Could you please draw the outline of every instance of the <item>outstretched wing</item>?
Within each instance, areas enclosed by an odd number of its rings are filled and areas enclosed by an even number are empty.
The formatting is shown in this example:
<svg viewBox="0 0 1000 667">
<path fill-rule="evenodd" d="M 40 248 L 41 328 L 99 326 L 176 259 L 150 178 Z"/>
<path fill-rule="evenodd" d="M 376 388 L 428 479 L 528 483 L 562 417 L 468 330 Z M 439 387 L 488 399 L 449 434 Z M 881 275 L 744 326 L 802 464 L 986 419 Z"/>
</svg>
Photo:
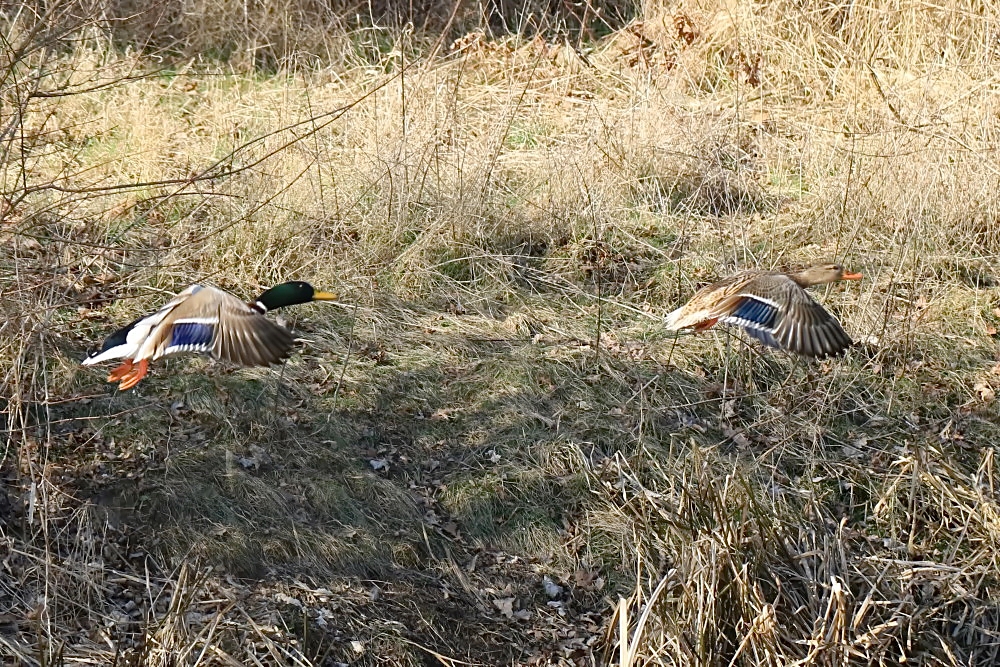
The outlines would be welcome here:
<svg viewBox="0 0 1000 667">
<path fill-rule="evenodd" d="M 774 330 L 774 336 L 782 347 L 798 354 L 819 358 L 838 355 L 850 347 L 854 343 L 836 318 L 829 313 L 825 308 L 810 297 L 805 291 L 800 289 L 801 296 L 796 299 L 790 310 Z"/>
<path fill-rule="evenodd" d="M 248 305 L 232 295 L 212 287 L 193 286 L 197 288 L 185 299 L 176 305 L 150 338 L 156 340 L 152 359 L 184 353 L 209 353 L 217 359 L 223 359 L 246 366 L 263 366 L 278 362 L 290 354 L 294 339 L 288 330 L 272 322 Z"/>
<path fill-rule="evenodd" d="M 219 306 L 219 316 L 222 326 L 217 330 L 213 345 L 213 355 L 217 358 L 225 359 L 246 366 L 264 366 L 279 362 L 290 354 L 293 347 L 294 337 L 287 329 L 274 323 L 245 303 L 234 298 Z"/>
<path fill-rule="evenodd" d="M 192 285 L 181 292 L 153 313 L 139 318 L 115 332 L 105 340 L 100 350 L 83 361 L 83 365 L 91 365 L 112 359 L 136 357 L 145 350 L 152 350 L 150 343 L 154 341 L 158 332 L 163 330 L 161 325 L 170 318 L 175 308 L 186 301 L 190 296 L 203 288 L 199 285 Z"/>
<path fill-rule="evenodd" d="M 729 315 L 720 319 L 722 323 L 740 326 L 750 335 L 765 345 L 776 348 L 783 347 L 775 338 L 773 332 L 777 323 L 781 318 L 780 311 L 776 304 L 751 296 L 743 296 Z"/>
<path fill-rule="evenodd" d="M 730 313 L 720 320 L 726 323 L 741 326 L 750 335 L 767 345 L 787 350 L 801 355 L 819 358 L 839 354 L 852 345 L 852 341 L 839 322 L 792 279 L 783 275 L 770 275 L 748 283 L 740 295 L 740 300 Z"/>
</svg>

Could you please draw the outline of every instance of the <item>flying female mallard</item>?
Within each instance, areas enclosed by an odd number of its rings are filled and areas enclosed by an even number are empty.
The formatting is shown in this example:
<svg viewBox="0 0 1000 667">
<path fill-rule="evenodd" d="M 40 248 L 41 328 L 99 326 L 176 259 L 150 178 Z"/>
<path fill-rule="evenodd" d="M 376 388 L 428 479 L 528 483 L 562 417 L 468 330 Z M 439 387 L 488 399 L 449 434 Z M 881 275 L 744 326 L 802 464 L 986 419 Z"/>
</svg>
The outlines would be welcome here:
<svg viewBox="0 0 1000 667">
<path fill-rule="evenodd" d="M 667 329 L 676 330 L 693 327 L 695 331 L 705 330 L 720 322 L 741 327 L 750 335 L 766 345 L 809 357 L 819 358 L 839 354 L 852 345 L 852 341 L 839 322 L 806 292 L 807 287 L 843 280 L 860 280 L 863 274 L 847 272 L 839 264 L 816 265 L 796 273 L 744 271 L 705 287 L 698 291 L 689 302 L 666 316 Z"/>
</svg>

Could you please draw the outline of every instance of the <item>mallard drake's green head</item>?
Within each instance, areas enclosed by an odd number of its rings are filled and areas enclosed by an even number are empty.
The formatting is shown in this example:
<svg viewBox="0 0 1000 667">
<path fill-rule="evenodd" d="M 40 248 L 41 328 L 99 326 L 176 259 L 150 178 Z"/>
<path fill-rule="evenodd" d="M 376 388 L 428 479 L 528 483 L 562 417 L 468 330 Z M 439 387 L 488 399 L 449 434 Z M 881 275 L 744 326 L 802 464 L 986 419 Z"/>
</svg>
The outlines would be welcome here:
<svg viewBox="0 0 1000 667">
<path fill-rule="evenodd" d="M 337 295 L 333 293 L 317 291 L 309 283 L 301 281 L 291 281 L 274 286 L 263 293 L 255 300 L 255 305 L 260 307 L 263 312 L 285 307 L 316 301 L 329 301 L 336 300 Z"/>
<path fill-rule="evenodd" d="M 806 287 L 830 283 L 842 280 L 857 280 L 863 277 L 861 273 L 854 273 L 846 271 L 841 265 L 832 263 L 830 264 L 816 265 L 799 272 L 789 275 L 793 280 L 802 287 Z"/>
</svg>

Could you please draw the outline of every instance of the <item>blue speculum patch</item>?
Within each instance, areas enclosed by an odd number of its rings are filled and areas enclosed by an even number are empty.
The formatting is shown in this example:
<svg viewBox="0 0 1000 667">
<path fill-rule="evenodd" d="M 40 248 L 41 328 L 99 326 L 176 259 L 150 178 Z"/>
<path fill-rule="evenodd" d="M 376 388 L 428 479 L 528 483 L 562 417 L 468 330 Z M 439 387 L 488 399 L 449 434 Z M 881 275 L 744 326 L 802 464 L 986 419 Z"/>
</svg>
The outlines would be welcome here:
<svg viewBox="0 0 1000 667">
<path fill-rule="evenodd" d="M 750 298 L 745 298 L 740 303 L 732 312 L 730 316 L 752 322 L 761 326 L 769 328 L 774 327 L 775 317 L 778 311 L 775 307 L 763 302 Z"/>
<path fill-rule="evenodd" d="M 176 347 L 183 346 L 204 347 L 210 344 L 212 340 L 214 332 L 214 325 L 205 323 L 185 322 L 180 322 L 173 325 L 170 347 Z"/>
</svg>

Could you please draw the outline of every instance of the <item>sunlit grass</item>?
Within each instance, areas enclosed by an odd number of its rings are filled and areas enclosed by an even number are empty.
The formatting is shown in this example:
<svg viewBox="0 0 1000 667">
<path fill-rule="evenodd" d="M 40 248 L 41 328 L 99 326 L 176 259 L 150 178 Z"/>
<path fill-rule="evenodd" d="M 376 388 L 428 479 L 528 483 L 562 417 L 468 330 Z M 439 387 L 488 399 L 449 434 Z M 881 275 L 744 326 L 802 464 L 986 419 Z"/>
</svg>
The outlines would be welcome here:
<svg viewBox="0 0 1000 667">
<path fill-rule="evenodd" d="M 121 78 L 157 68 L 153 61 L 88 45 L 52 58 L 86 84 L 94 72 L 116 84 L 34 98 L 7 81 L 0 94 L 25 111 L 0 158 L 0 372 L 6 441 L 0 472 L 10 482 L 0 501 L 12 583 L 0 585 L 0 600 L 30 621 L 8 636 L 23 661 L 168 661 L 172 652 L 246 663 L 284 651 L 302 665 L 381 659 L 388 664 L 424 664 L 431 653 L 473 664 L 900 664 L 989 664 L 996 655 L 998 511 L 996 498 L 998 267 L 1000 194 L 994 172 L 993 58 L 981 36 L 996 28 L 996 16 L 975 2 L 948 8 L 719 5 L 709 0 L 685 7 L 648 2 L 642 21 L 577 50 L 559 41 L 478 38 L 400 73 L 401 55 L 421 52 L 389 31 L 344 46 L 336 67 L 280 70 L 269 55 L 254 74 L 201 62 L 146 78 Z M 241 369 L 203 359 L 159 361 L 135 391 L 118 394 L 80 360 L 108 334 L 195 281 L 215 284 L 247 299 L 288 278 L 341 293 L 341 305 L 316 304 L 280 312 L 303 344 L 280 369 Z M 657 320 L 697 288 L 740 267 L 795 267 L 831 258 L 865 273 L 864 281 L 815 291 L 859 343 L 841 359 L 806 364 L 722 330 L 673 339 Z M 191 44 L 225 33 L 220 24 L 190 34 Z"/>
</svg>

